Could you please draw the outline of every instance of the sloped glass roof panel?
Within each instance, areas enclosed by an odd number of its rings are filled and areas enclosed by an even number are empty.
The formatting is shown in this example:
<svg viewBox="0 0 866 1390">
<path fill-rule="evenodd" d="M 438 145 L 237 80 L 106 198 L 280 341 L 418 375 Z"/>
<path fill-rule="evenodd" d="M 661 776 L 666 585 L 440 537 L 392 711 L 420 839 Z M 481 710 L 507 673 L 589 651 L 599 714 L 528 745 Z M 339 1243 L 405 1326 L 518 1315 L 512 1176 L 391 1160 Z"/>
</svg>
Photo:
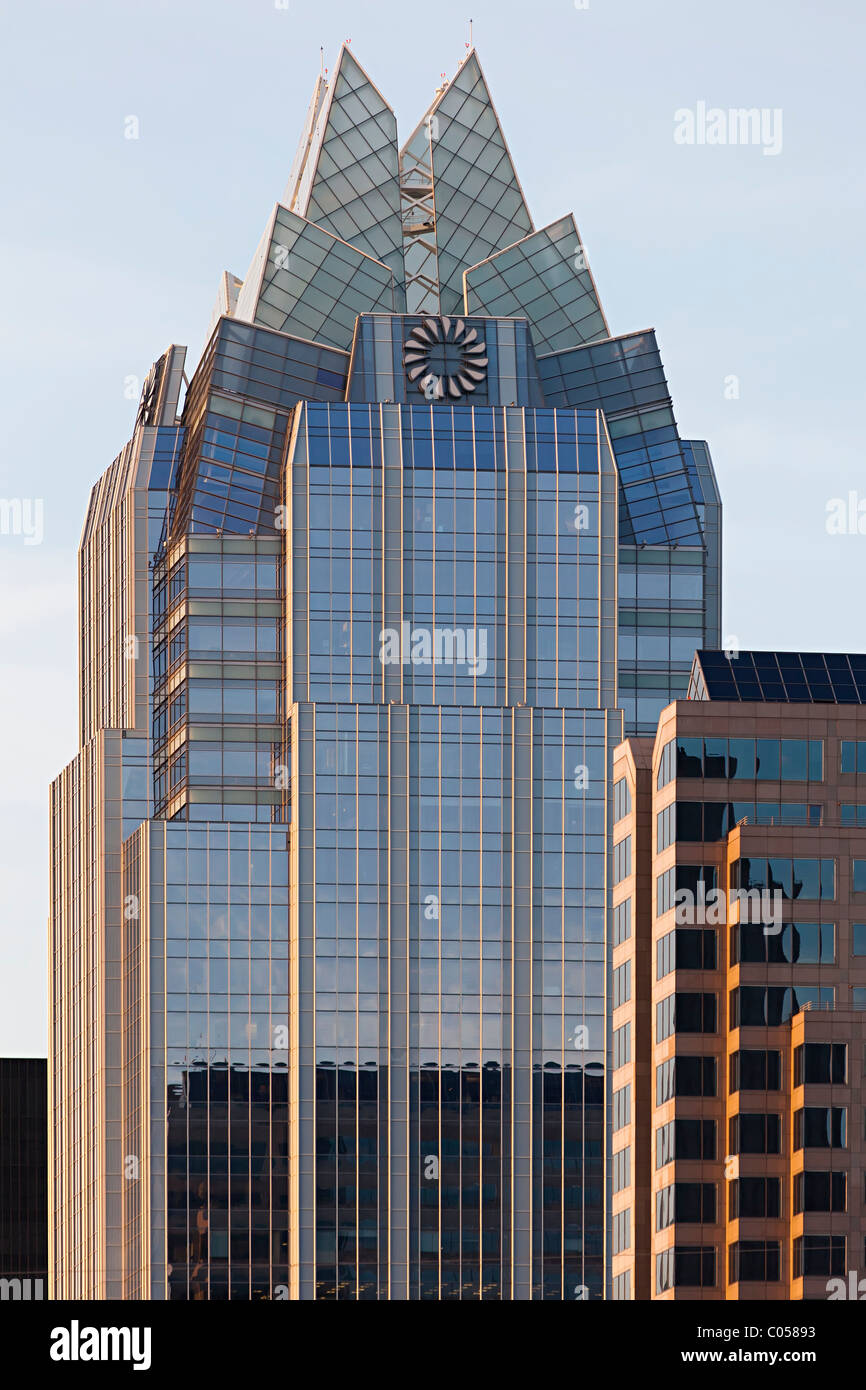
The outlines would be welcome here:
<svg viewBox="0 0 866 1390">
<path fill-rule="evenodd" d="M 444 91 L 440 94 L 405 148 L 420 151 L 429 128 L 429 150 L 432 156 L 441 313 L 464 313 L 462 274 L 467 262 L 476 263 L 528 235 L 534 227 L 475 51 L 471 52 Z M 461 239 L 459 254 L 454 254 L 451 243 L 458 233 L 471 233 L 471 252 L 464 253 L 465 238 Z M 466 196 L 466 183 L 471 178 L 471 196 Z"/>
<path fill-rule="evenodd" d="M 569 215 L 493 255 L 465 272 L 465 312 L 529 317 L 537 353 L 548 354 L 574 348 L 594 339 L 609 337 L 609 331 L 591 273 L 582 260 L 580 236 L 573 216 Z"/>
<path fill-rule="evenodd" d="M 403 240 L 400 201 L 397 125 L 394 114 L 345 44 L 340 53 L 328 95 L 320 111 L 293 211 L 364 251 L 383 260 L 393 273 L 397 296 L 396 309 L 401 309 L 404 279 Z M 353 201 L 373 194 L 378 194 L 366 217 L 356 209 L 348 210 Z M 374 226 L 378 234 L 374 245 L 369 233 Z"/>
<path fill-rule="evenodd" d="M 278 205 L 270 227 L 263 258 L 260 249 L 238 299 L 237 317 L 345 350 L 350 348 L 355 315 L 365 312 L 396 312 L 394 275 L 387 265 Z"/>
</svg>

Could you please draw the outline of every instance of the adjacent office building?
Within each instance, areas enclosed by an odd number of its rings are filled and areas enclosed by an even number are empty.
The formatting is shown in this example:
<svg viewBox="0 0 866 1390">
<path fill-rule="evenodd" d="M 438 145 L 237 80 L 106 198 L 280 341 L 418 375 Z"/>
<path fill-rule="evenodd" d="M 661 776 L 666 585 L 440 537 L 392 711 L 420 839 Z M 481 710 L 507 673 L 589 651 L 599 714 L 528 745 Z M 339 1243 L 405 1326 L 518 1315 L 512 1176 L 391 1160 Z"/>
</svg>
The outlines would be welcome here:
<svg viewBox="0 0 866 1390">
<path fill-rule="evenodd" d="M 613 1293 L 617 1299 L 856 1299 L 866 1231 L 866 717 L 866 656 L 858 655 L 701 651 L 696 657 L 688 697 L 664 710 L 654 739 L 630 738 L 617 750 L 614 776 L 613 1041 Z"/>
<path fill-rule="evenodd" d="M 694 649 L 719 644 L 720 506 L 706 444 L 680 438 L 653 331 L 611 336 L 573 216 L 535 228 L 475 51 L 471 51 L 402 146 L 392 110 L 345 45 L 330 80 L 318 79 L 295 160 L 246 276 L 223 275 L 202 359 L 187 372 L 185 348 L 170 346 L 145 382 L 133 437 L 93 490 L 80 549 L 81 749 L 52 787 L 51 1275 L 56 1296 L 162 1299 L 591 1299 L 603 1297 L 610 1270 L 610 937 L 614 751 L 626 733 L 650 735 L 664 705 L 685 695 Z"/>
<path fill-rule="evenodd" d="M 0 1063 L 0 1300 L 33 1300 L 47 1298 L 48 1292 L 47 1066 L 45 1058 L 1 1058 Z"/>
</svg>

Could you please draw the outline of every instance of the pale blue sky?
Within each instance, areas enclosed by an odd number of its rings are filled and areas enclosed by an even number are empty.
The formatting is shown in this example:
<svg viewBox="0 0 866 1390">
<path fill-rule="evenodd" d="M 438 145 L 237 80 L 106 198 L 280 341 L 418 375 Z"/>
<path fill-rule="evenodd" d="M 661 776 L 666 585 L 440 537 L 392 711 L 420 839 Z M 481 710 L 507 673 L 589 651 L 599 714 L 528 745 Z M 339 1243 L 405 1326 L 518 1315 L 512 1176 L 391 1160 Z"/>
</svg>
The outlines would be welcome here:
<svg viewBox="0 0 866 1390">
<path fill-rule="evenodd" d="M 0 498 L 44 498 L 44 541 L 28 547 L 19 536 L 0 535 L 3 767 L 0 803 L 0 1054 L 40 1053 L 46 1048 L 47 783 L 77 750 L 75 554 L 89 489 L 131 432 L 135 403 L 124 397 L 124 379 L 142 375 L 169 342 L 186 343 L 197 356 L 222 270 L 244 274 L 270 208 L 282 191 L 323 48 L 329 68 L 344 38 L 395 108 L 404 137 L 464 54 L 469 22 L 537 226 L 574 210 L 613 332 L 656 327 L 681 428 L 710 442 L 725 507 L 725 631 L 743 646 L 866 651 L 857 604 L 866 565 L 866 535 L 829 536 L 824 526 L 828 499 L 866 490 L 861 426 L 864 209 L 862 59 L 866 37 L 863 0 L 731 0 L 712 6 L 689 0 L 532 0 L 345 3 L 259 0 L 4 1 L 2 11 L 6 58 L 0 103 L 3 133 L 3 326 L 0 371 Z M 706 106 L 782 109 L 782 153 L 766 157 L 759 146 L 677 145 L 674 112 Z M 139 117 L 140 140 L 124 140 L 124 119 Z M 725 378 L 739 378 L 739 400 L 725 399 Z"/>
</svg>

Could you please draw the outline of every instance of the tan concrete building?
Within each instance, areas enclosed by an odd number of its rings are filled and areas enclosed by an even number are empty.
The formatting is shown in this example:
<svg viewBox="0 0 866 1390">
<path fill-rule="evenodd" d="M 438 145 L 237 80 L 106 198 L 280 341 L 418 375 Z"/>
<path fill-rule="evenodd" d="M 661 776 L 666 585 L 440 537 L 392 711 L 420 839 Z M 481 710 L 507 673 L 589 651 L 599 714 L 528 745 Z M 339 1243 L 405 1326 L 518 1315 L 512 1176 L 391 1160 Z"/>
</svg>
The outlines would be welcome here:
<svg viewBox="0 0 866 1390">
<path fill-rule="evenodd" d="M 655 739 L 628 739 L 615 753 L 614 787 L 612 1276 L 614 1298 L 791 1300 L 853 1297 L 864 1262 L 866 1138 L 866 787 L 866 657 L 698 653 L 688 699 L 663 710 Z"/>
</svg>

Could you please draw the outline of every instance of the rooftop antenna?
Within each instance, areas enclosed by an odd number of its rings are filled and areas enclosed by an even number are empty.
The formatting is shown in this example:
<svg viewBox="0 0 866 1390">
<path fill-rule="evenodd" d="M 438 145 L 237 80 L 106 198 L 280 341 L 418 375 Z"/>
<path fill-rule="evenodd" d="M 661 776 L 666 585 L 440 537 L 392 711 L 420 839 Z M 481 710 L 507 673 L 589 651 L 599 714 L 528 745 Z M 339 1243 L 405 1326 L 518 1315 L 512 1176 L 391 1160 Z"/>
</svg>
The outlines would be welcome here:
<svg viewBox="0 0 866 1390">
<path fill-rule="evenodd" d="M 320 51 L 321 73 L 323 79 L 325 75 L 324 58 L 324 50 L 323 46 L 320 46 Z"/>
<path fill-rule="evenodd" d="M 473 21 L 470 17 L 469 24 L 469 42 L 467 46 L 470 50 L 473 46 Z"/>
</svg>

